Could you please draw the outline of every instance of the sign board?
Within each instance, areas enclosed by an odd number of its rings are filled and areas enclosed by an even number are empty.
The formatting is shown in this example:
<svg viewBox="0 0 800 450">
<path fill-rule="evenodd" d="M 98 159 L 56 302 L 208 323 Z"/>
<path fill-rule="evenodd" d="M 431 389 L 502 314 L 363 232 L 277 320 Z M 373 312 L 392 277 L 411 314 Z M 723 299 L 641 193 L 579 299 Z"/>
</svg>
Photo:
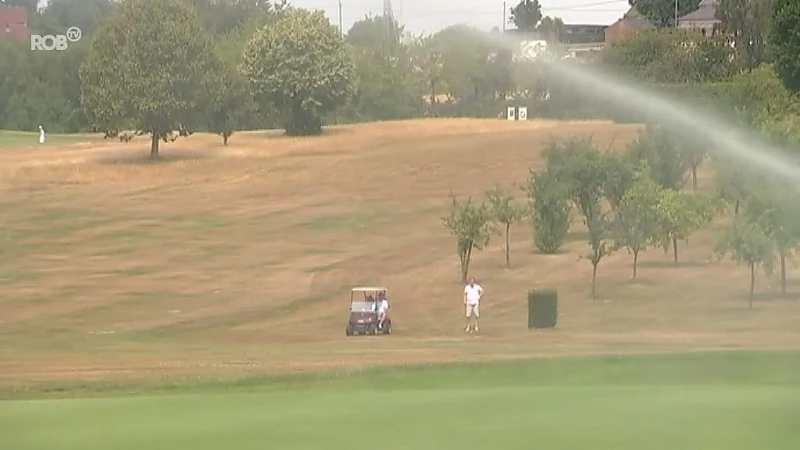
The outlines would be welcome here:
<svg viewBox="0 0 800 450">
<path fill-rule="evenodd" d="M 516 108 L 514 107 L 507 107 L 507 120 L 512 121 L 516 120 Z"/>
<path fill-rule="evenodd" d="M 527 120 L 527 107 L 519 107 L 518 110 L 517 116 L 518 120 Z"/>
</svg>

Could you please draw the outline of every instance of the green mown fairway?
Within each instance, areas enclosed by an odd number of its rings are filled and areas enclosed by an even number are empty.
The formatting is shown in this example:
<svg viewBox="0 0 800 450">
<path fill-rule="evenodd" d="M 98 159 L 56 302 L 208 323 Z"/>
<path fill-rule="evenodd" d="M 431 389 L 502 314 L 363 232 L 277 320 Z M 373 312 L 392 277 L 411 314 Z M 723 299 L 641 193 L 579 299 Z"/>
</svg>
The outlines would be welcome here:
<svg viewBox="0 0 800 450">
<path fill-rule="evenodd" d="M 39 132 L 30 132 L 10 131 L 0 130 L 0 148 L 7 147 L 30 146 L 38 146 Z M 72 144 L 96 141 L 103 138 L 101 134 L 48 134 L 45 145 L 48 146 L 68 145 Z"/>
<path fill-rule="evenodd" d="M 0 448 L 17 450 L 36 449 L 346 449 L 356 448 L 411 449 L 670 449 L 795 449 L 800 439 L 800 357 L 799 353 L 738 354 L 548 360 L 371 371 L 347 375 L 320 375 L 240 382 L 226 389 L 220 384 L 197 385 L 165 395 L 119 395 L 114 397 L 11 400 L 0 403 Z"/>
</svg>

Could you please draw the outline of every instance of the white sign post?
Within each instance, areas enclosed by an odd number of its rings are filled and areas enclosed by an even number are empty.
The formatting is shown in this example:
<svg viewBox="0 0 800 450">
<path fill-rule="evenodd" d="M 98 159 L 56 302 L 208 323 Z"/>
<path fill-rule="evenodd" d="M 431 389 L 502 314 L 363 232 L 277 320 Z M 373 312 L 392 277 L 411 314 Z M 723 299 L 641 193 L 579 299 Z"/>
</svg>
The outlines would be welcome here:
<svg viewBox="0 0 800 450">
<path fill-rule="evenodd" d="M 507 107 L 507 120 L 512 121 L 516 120 L 516 108 L 514 107 Z"/>
<path fill-rule="evenodd" d="M 527 120 L 527 107 L 519 107 L 517 116 L 518 120 Z"/>
</svg>

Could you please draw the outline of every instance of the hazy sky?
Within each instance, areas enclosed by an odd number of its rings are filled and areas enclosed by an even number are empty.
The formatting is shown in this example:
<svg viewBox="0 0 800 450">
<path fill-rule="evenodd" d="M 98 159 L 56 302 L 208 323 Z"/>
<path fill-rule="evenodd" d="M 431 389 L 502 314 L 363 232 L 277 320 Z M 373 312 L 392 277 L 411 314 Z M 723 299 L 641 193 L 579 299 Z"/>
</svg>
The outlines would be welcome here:
<svg viewBox="0 0 800 450">
<path fill-rule="evenodd" d="M 502 29 L 503 15 L 503 0 L 392 0 L 394 15 L 412 33 L 432 33 L 454 23 L 461 23 L 474 26 L 487 31 L 496 26 Z M 561 17 L 565 23 L 580 23 L 608 25 L 620 18 L 629 8 L 628 0 L 540 0 L 543 14 Z M 382 13 L 383 0 L 341 0 L 343 25 L 346 31 L 356 21 L 368 14 L 378 15 Z M 338 0 L 289 0 L 291 5 L 324 10 L 332 22 L 338 25 Z M 513 6 L 519 0 L 507 0 L 506 8 Z"/>
</svg>

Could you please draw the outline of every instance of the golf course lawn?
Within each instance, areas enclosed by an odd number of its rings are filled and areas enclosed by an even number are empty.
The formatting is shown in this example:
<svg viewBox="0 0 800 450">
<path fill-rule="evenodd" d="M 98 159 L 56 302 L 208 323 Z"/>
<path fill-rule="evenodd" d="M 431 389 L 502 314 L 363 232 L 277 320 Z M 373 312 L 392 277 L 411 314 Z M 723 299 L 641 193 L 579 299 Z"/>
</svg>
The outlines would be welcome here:
<svg viewBox="0 0 800 450">
<path fill-rule="evenodd" d="M 193 385 L 165 385 L 148 393 L 146 387 L 108 387 L 102 392 L 59 393 L 61 399 L 41 390 L 30 400 L 17 393 L 16 398 L 0 402 L 0 449 L 39 449 L 349 449 L 358 447 L 389 449 L 670 449 L 737 450 L 797 449 L 800 441 L 800 353 L 777 352 L 773 353 L 714 353 L 658 356 L 545 359 L 510 362 L 364 370 L 356 373 L 302 375 L 243 380 L 231 383 L 195 381 Z"/>
<path fill-rule="evenodd" d="M 5 147 L 28 146 L 38 146 L 39 132 L 25 132 L 0 130 L 0 149 Z M 102 138 L 102 134 L 90 134 L 48 134 L 46 145 L 50 146 L 65 145 L 80 143 L 97 141 Z"/>
</svg>

